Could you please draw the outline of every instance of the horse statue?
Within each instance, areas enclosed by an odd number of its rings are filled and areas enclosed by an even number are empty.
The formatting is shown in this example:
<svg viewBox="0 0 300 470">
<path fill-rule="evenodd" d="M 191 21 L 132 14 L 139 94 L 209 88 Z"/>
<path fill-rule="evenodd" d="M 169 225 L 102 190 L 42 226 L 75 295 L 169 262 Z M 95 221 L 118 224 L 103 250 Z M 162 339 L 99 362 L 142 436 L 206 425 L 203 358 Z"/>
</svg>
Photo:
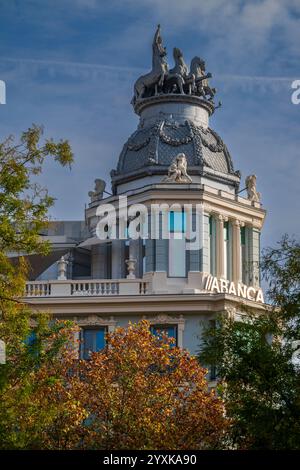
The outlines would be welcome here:
<svg viewBox="0 0 300 470">
<path fill-rule="evenodd" d="M 158 25 L 154 37 L 152 45 L 152 70 L 148 73 L 138 78 L 134 85 L 134 96 L 132 100 L 132 104 L 136 104 L 136 101 L 144 97 L 146 90 L 150 89 L 154 87 L 156 95 L 158 87 L 162 87 L 164 82 L 165 77 L 168 72 L 168 65 L 165 58 L 167 54 L 165 47 L 163 47 L 162 42 L 160 31 L 160 25 Z"/>
<path fill-rule="evenodd" d="M 175 65 L 172 69 L 170 69 L 166 79 L 167 80 L 174 77 L 178 79 L 178 83 L 177 87 L 179 88 L 181 94 L 184 92 L 183 85 L 187 85 L 188 88 L 187 93 L 191 94 L 195 87 L 195 76 L 189 73 L 189 69 L 184 60 L 182 51 L 178 48 L 175 47 L 173 50 L 173 54 Z"/>
<path fill-rule="evenodd" d="M 205 74 L 206 68 L 205 61 L 200 58 L 196 56 L 192 59 L 190 69 L 190 74 L 193 74 L 195 77 L 195 92 L 201 96 L 205 98 L 209 95 L 209 100 L 213 100 L 214 96 L 216 92 L 216 89 L 209 86 L 208 79 L 212 77 L 211 73 Z"/>
</svg>

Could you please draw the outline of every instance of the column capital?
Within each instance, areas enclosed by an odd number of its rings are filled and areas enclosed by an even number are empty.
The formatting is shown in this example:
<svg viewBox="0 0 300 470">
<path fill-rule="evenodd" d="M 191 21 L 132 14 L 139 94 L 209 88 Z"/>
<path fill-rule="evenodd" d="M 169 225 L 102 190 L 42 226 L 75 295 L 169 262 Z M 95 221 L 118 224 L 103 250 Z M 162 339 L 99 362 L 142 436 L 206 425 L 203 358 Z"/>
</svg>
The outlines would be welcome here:
<svg viewBox="0 0 300 470">
<path fill-rule="evenodd" d="M 213 210 L 212 206 L 211 206 L 207 204 L 203 204 L 203 209 L 206 214 L 211 214 L 212 216 Z"/>
<path fill-rule="evenodd" d="M 223 223 L 228 221 L 228 216 L 225 215 L 221 213 L 214 212 L 213 214 L 216 218 L 219 221 Z"/>
<path fill-rule="evenodd" d="M 243 227 L 245 226 L 245 222 L 238 219 L 231 219 L 233 226 L 239 227 L 237 228 Z"/>
</svg>

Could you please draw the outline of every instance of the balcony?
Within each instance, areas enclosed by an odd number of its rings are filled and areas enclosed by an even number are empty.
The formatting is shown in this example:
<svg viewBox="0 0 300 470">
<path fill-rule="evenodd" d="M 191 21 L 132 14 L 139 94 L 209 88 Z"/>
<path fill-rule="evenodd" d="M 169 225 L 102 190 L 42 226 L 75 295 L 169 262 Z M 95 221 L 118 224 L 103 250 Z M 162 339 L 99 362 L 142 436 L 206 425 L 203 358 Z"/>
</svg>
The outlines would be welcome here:
<svg viewBox="0 0 300 470">
<path fill-rule="evenodd" d="M 135 295 L 146 295 L 148 292 L 148 283 L 140 279 L 128 279 L 106 280 L 61 280 L 39 281 L 31 281 L 26 283 L 25 297 L 27 298 L 62 297 L 72 297 L 101 296 Z"/>
</svg>

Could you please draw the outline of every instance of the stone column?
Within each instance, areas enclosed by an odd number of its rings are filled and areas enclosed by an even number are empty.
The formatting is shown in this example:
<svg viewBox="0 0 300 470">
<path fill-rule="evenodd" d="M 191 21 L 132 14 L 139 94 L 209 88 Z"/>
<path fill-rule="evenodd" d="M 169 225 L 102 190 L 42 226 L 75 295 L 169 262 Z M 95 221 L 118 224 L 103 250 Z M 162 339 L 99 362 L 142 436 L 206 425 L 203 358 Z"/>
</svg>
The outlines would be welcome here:
<svg viewBox="0 0 300 470">
<path fill-rule="evenodd" d="M 243 224 L 238 220 L 236 219 L 232 221 L 232 279 L 234 283 L 242 282 L 241 281 L 241 236 L 240 229 Z"/>
<path fill-rule="evenodd" d="M 226 219 L 223 215 L 219 214 L 216 217 L 216 274 L 218 278 L 225 278 L 224 265 L 224 222 Z"/>
<path fill-rule="evenodd" d="M 183 338 L 185 323 L 185 319 L 184 321 L 183 315 L 180 315 L 180 318 L 178 322 L 177 329 L 177 344 L 179 348 L 183 348 Z"/>
</svg>

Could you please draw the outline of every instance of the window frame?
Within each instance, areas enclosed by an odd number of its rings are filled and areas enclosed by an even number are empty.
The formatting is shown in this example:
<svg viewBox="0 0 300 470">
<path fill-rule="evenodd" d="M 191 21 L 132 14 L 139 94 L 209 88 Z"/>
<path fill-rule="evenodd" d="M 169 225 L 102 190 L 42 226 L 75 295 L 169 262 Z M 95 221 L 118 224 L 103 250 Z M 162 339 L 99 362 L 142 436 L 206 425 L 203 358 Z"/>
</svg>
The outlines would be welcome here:
<svg viewBox="0 0 300 470">
<path fill-rule="evenodd" d="M 178 347 L 178 324 L 176 323 L 154 323 L 150 325 L 150 330 L 153 335 L 157 337 L 157 335 L 151 330 L 155 329 L 157 330 L 161 329 L 162 333 L 163 332 L 169 328 L 174 328 L 175 332 L 175 336 L 170 336 L 168 335 L 169 338 L 173 338 L 175 339 L 175 343 L 172 344 L 173 347 Z"/>
<path fill-rule="evenodd" d="M 183 208 L 181 211 L 169 211 L 168 216 L 168 231 L 169 235 L 167 257 L 167 276 L 170 278 L 181 278 L 183 279 L 187 277 L 188 259 L 187 255 L 185 234 L 186 232 L 186 214 Z M 171 274 L 170 263 L 171 258 L 170 253 L 172 244 L 171 240 L 176 242 L 177 241 L 182 243 L 182 248 L 184 253 L 184 257 L 182 269 L 181 273 L 177 275 Z M 179 230 L 174 230 L 178 224 L 175 218 L 175 214 L 181 214 L 179 225 Z M 176 234 L 181 234 L 181 238 L 176 238 Z M 173 254 L 174 255 L 176 254 L 176 250 Z"/>
<path fill-rule="evenodd" d="M 103 348 L 94 351 L 90 350 L 89 351 L 90 353 L 102 351 L 106 346 L 107 342 L 106 341 L 106 336 L 108 332 L 108 326 L 106 325 L 90 325 L 92 326 L 87 325 L 81 327 L 80 332 L 79 358 L 83 360 L 89 360 L 89 358 L 85 358 L 85 354 L 86 349 L 84 345 L 85 338 L 84 340 L 84 335 L 86 331 L 95 331 L 95 332 L 103 330 L 104 332 L 104 344 Z"/>
</svg>

